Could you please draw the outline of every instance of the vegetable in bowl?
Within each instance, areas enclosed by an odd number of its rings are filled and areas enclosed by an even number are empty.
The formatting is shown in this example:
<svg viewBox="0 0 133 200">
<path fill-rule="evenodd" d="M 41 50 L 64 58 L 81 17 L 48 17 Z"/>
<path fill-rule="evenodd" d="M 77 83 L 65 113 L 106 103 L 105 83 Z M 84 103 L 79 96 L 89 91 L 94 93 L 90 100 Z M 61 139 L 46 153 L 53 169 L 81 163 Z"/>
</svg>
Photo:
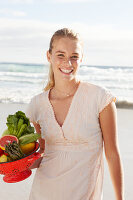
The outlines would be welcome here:
<svg viewBox="0 0 133 200">
<path fill-rule="evenodd" d="M 1 161 L 4 162 L 5 158 L 1 157 L 3 154 L 7 154 L 6 156 L 10 158 L 12 159 L 10 160 L 16 160 L 22 157 L 26 157 L 25 156 L 33 151 L 35 147 L 35 145 L 38 139 L 41 137 L 39 133 L 35 133 L 35 129 L 30 124 L 29 118 L 27 118 L 24 112 L 20 111 L 18 111 L 13 115 L 9 115 L 8 114 L 6 126 L 7 124 L 7 129 L 3 132 L 2 136 L 0 139 L 0 148 L 2 152 L 1 153 L 0 157 Z M 16 144 L 12 141 L 16 141 L 17 142 Z M 5 151 L 2 151 L 3 150 Z"/>
<path fill-rule="evenodd" d="M 34 127 L 33 128 L 30 124 L 29 118 L 27 118 L 24 112 L 20 111 L 17 112 L 13 115 L 9 115 L 7 118 L 7 122 L 6 124 L 8 128 L 9 129 L 7 129 L 3 132 L 2 136 L 7 135 L 13 135 L 17 137 L 18 138 L 19 138 L 23 135 L 33 133 L 35 132 Z"/>
</svg>

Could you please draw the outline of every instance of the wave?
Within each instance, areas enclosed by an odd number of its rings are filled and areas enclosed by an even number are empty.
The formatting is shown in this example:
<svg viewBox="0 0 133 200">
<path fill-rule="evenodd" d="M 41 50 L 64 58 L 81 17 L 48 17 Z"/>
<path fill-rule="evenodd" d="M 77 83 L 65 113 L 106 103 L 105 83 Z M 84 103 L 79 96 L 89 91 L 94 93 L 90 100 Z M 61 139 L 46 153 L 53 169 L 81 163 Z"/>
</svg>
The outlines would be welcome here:
<svg viewBox="0 0 133 200">
<path fill-rule="evenodd" d="M 128 70 L 133 70 L 133 66 L 129 67 L 130 66 L 107 66 L 93 65 L 82 65 L 79 67 L 83 68 L 81 67 L 85 68 L 84 67 L 88 68 L 92 68 L 96 69 L 94 68 L 103 69 L 111 69 L 109 70 L 113 69 L 116 70 L 116 69 L 120 70 L 124 70 L 125 68 L 126 72 Z"/>
<path fill-rule="evenodd" d="M 0 103 L 27 103 L 31 96 L 40 91 L 40 85 L 43 88 L 48 78 L 48 69 L 49 69 L 48 65 L 38 64 L 15 63 L 0 63 Z M 116 106 L 119 108 L 126 108 L 133 109 L 133 67 L 107 66 L 82 65 L 81 65 L 77 74 L 77 78 L 100 86 L 105 87 L 111 91 L 115 95 L 117 99 Z"/>
<path fill-rule="evenodd" d="M 45 72 L 43 71 L 48 69 L 47 65 L 43 65 L 42 63 L 42 65 L 30 64 L 25 64 L 21 63 L 23 64 L 13 63 L 0 63 L 0 71 L 3 72 L 25 72 L 29 73 L 34 72 L 32 73 L 41 72 Z"/>
<path fill-rule="evenodd" d="M 45 68 L 47 70 L 49 69 L 48 64 L 38 64 L 22 63 L 12 63 L 4 62 L 0 62 L 0 71 L 21 72 L 28 72 L 30 73 L 31 71 L 36 73 L 37 71 L 39 72 L 43 72 Z M 100 72 L 100 73 L 104 71 L 105 74 L 105 72 L 109 73 L 107 72 L 112 72 L 112 73 L 117 71 L 118 72 L 123 72 L 121 71 L 130 72 L 128 73 L 133 72 L 133 65 L 132 67 L 126 66 L 108 66 L 92 65 L 80 65 L 80 67 L 81 73 L 86 71 L 86 72 L 91 70 L 91 72 L 93 71 L 95 73 Z"/>
</svg>

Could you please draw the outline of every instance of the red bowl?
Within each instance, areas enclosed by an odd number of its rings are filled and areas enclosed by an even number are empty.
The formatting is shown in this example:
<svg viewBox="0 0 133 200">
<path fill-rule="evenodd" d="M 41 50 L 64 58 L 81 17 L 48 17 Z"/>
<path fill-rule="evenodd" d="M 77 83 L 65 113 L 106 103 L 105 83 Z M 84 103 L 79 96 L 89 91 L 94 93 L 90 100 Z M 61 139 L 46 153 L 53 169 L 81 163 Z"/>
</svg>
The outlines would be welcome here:
<svg viewBox="0 0 133 200">
<path fill-rule="evenodd" d="M 39 149 L 39 145 L 40 146 L 38 142 L 36 142 L 35 150 L 30 154 L 20 159 L 19 160 L 6 162 L 0 163 L 0 174 L 4 175 L 3 180 L 8 183 L 13 183 L 21 181 L 27 178 L 31 175 L 32 171 L 29 168 L 35 161 L 36 160 L 42 156 L 39 152 L 35 152 Z"/>
</svg>

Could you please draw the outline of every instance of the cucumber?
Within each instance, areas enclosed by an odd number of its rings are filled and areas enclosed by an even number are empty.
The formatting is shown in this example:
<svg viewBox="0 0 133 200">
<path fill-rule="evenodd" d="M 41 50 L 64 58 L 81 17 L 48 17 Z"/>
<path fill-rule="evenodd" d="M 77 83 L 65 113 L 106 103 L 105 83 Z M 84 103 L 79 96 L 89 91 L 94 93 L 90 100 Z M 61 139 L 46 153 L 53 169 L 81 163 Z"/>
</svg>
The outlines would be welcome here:
<svg viewBox="0 0 133 200">
<path fill-rule="evenodd" d="M 20 137 L 19 140 L 19 144 L 22 145 L 23 145 L 37 141 L 41 136 L 39 135 L 41 134 L 35 133 L 30 133 L 32 134 L 28 134 Z"/>
</svg>

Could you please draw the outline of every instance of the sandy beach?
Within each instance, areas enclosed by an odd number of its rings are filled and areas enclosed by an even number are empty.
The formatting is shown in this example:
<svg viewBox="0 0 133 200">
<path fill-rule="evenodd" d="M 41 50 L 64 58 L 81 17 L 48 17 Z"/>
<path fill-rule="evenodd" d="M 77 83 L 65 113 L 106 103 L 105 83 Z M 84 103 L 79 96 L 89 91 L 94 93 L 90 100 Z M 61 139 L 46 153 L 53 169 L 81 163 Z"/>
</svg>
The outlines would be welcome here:
<svg viewBox="0 0 133 200">
<path fill-rule="evenodd" d="M 132 144 L 133 138 L 132 129 L 133 131 L 133 125 L 132 121 L 133 117 L 133 110 L 127 109 L 117 109 L 118 117 L 118 132 L 119 144 L 121 156 L 123 163 L 124 172 L 125 176 L 125 194 L 126 200 L 132 200 L 133 198 L 132 181 L 131 177 L 133 177 L 133 148 Z M 32 183 L 36 170 L 33 170 L 31 176 L 27 179 L 23 181 L 22 182 L 9 184 L 10 183 L 5 183 L 2 178 L 3 178 L 1 174 L 0 177 L 0 199 L 7 200 L 28 200 L 29 195 Z M 0 126 L 1 128 L 0 137 L 2 133 L 6 128 L 6 119 L 9 114 L 14 114 L 16 111 L 21 110 L 25 112 L 26 106 L 28 105 L 24 104 L 0 104 Z M 115 198 L 113 189 L 110 177 L 106 160 L 104 158 L 104 164 L 105 168 L 104 175 L 103 196 L 103 200 L 115 200 Z"/>
</svg>

